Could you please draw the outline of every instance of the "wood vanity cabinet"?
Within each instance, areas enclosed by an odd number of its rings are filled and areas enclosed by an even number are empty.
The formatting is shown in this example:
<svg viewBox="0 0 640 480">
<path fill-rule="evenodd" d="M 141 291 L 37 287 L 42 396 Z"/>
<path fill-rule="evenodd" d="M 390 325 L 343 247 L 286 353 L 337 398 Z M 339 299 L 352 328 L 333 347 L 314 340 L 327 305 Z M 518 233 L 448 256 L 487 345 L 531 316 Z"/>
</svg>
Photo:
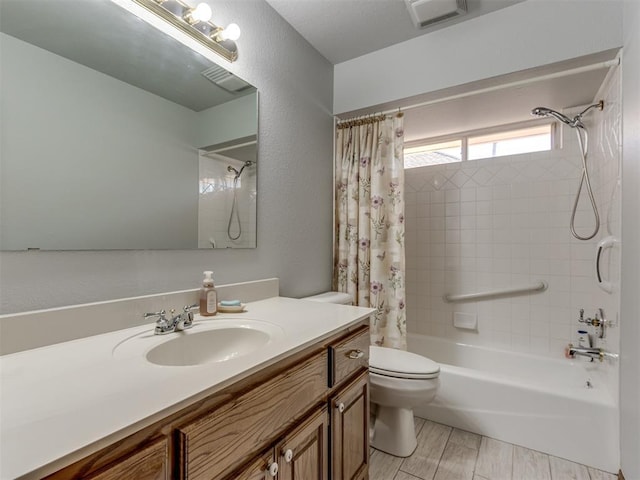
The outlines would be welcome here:
<svg viewBox="0 0 640 480">
<path fill-rule="evenodd" d="M 351 480 L 364 480 L 368 478 L 369 449 L 369 394 L 368 371 L 364 371 L 355 380 L 331 398 L 331 440 L 332 448 L 331 463 L 332 479 Z"/>
<path fill-rule="evenodd" d="M 368 380 L 369 327 L 366 320 L 359 324 L 290 356 L 154 424 L 51 475 L 47 479 L 141 480 L 368 480 L 369 443 L 368 428 L 369 413 Z"/>
<path fill-rule="evenodd" d="M 329 439 L 329 419 L 326 405 L 314 414 L 281 442 L 276 448 L 276 454 L 279 454 L 278 465 L 278 480 L 328 480 Z"/>
<path fill-rule="evenodd" d="M 130 456 L 123 459 L 116 464 L 88 478 L 92 480 L 169 480 L 168 447 L 168 443 L 165 438 L 134 453 Z"/>
<path fill-rule="evenodd" d="M 327 406 L 319 409 L 275 446 L 259 457 L 247 467 L 243 467 L 231 476 L 235 480 L 272 480 L 276 478 L 280 480 L 328 480 L 328 447 L 329 421 Z"/>
</svg>

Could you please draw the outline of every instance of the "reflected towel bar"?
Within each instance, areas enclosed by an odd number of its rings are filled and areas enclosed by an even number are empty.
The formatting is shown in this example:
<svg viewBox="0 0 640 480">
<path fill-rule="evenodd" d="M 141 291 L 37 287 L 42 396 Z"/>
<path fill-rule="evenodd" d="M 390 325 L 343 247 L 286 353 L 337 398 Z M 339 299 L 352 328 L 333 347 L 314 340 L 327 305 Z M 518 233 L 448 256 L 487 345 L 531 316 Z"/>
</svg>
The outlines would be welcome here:
<svg viewBox="0 0 640 480">
<path fill-rule="evenodd" d="M 448 303 L 453 302 L 459 302 L 475 300 L 500 296 L 517 295 L 532 292 L 540 292 L 544 291 L 549 287 L 546 281 L 540 281 L 535 284 L 526 286 L 508 288 L 489 291 L 466 294 L 460 294 L 454 295 L 446 294 L 443 296 L 443 300 Z"/>
</svg>

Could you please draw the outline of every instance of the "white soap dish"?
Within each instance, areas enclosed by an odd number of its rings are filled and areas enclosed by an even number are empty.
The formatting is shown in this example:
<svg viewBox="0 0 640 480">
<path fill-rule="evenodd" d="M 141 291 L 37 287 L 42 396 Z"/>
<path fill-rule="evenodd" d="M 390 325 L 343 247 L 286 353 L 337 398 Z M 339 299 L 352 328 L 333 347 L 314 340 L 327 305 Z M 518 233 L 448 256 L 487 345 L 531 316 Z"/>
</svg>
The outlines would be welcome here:
<svg viewBox="0 0 640 480">
<path fill-rule="evenodd" d="M 241 303 L 240 305 L 229 306 L 225 306 L 218 303 L 217 307 L 217 311 L 223 313 L 239 313 L 245 311 L 245 309 L 246 305 Z"/>
</svg>

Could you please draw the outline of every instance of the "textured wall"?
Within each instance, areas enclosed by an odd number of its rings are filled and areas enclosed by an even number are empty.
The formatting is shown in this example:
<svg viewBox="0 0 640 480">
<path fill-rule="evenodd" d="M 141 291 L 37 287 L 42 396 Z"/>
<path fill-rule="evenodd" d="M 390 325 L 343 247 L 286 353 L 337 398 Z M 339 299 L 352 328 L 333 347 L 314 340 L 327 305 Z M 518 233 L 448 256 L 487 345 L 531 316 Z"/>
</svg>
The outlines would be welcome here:
<svg viewBox="0 0 640 480">
<path fill-rule="evenodd" d="M 332 66 L 304 40 L 263 0 L 228 1 L 210 2 L 217 22 L 224 24 L 234 21 L 242 27 L 238 61 L 225 67 L 259 88 L 258 215 L 258 248 L 253 250 L 49 252 L 0 253 L 0 312 L 7 313 L 192 288 L 199 285 L 203 270 L 213 269 L 218 283 L 229 283 L 260 278 L 279 277 L 282 295 L 299 296 L 327 290 L 331 286 L 332 222 Z"/>
</svg>

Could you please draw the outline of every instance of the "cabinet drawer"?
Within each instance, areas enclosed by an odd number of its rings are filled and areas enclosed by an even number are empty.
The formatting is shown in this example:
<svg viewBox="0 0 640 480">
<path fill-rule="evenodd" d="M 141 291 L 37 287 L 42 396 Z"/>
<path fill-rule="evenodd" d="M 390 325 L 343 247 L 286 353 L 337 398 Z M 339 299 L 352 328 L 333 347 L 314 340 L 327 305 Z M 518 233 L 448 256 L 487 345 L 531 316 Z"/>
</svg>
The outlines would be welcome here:
<svg viewBox="0 0 640 480">
<path fill-rule="evenodd" d="M 168 480 L 168 444 L 166 438 L 151 445 L 146 447 L 126 458 L 119 461 L 115 466 L 108 468 L 97 474 L 90 477 L 90 480 Z"/>
<path fill-rule="evenodd" d="M 180 478 L 192 480 L 219 478 L 228 473 L 256 452 L 264 448 L 308 410 L 327 392 L 328 362 L 328 354 L 324 350 L 298 366 L 268 380 L 205 416 L 178 429 L 177 434 Z"/>
<path fill-rule="evenodd" d="M 365 326 L 340 342 L 330 347 L 332 362 L 332 373 L 330 386 L 337 385 L 359 369 L 368 367 L 370 335 L 368 326 Z"/>
</svg>

